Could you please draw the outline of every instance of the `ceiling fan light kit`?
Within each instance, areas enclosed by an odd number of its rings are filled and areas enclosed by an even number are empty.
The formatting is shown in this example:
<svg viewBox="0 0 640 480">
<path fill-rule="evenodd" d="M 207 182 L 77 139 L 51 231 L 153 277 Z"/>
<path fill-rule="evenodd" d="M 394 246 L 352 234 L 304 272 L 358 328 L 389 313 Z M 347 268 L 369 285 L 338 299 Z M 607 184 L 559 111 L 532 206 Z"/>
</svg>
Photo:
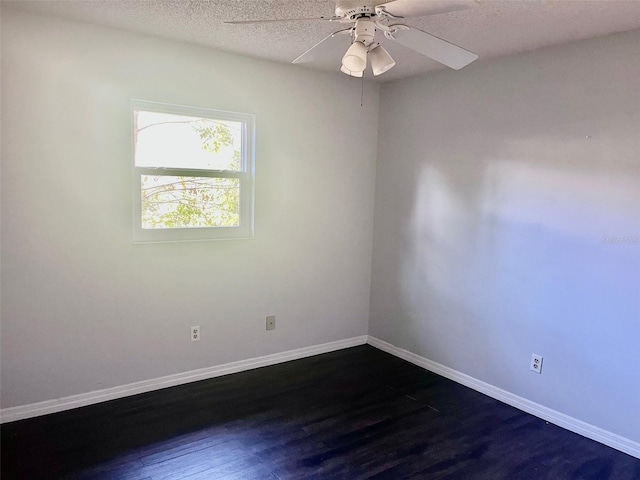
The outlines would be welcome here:
<svg viewBox="0 0 640 480">
<path fill-rule="evenodd" d="M 394 67 L 396 63 L 387 51 L 380 45 L 379 45 L 369 51 L 371 58 L 371 65 L 374 76 L 377 76 L 382 74 Z"/>
<path fill-rule="evenodd" d="M 359 78 L 363 77 L 364 71 L 354 72 L 356 71 L 351 71 L 344 67 L 344 65 L 342 65 L 340 69 L 341 72 L 347 75 Z"/>
<path fill-rule="evenodd" d="M 393 67 L 396 64 L 386 50 L 378 44 L 371 48 L 375 38 L 375 34 L 377 30 L 375 21 L 370 20 L 370 17 L 358 17 L 351 32 L 353 42 L 342 59 L 342 66 L 341 71 L 348 75 L 361 77 L 367 66 L 367 60 L 368 54 L 371 54 L 371 64 L 374 75 L 379 75 Z M 361 75 L 353 75 L 354 72 Z"/>
<path fill-rule="evenodd" d="M 342 66 L 347 70 L 351 72 L 362 73 L 366 69 L 367 63 L 367 47 L 362 43 L 358 41 L 354 41 L 345 54 L 342 60 Z"/>
<path fill-rule="evenodd" d="M 405 17 L 433 15 L 468 9 L 476 5 L 478 0 L 365 0 L 364 5 L 362 0 L 337 0 L 334 17 L 276 19 L 262 20 L 244 20 L 224 23 L 240 24 L 285 21 L 301 21 L 318 20 L 336 22 L 352 25 L 333 33 L 294 60 L 293 63 L 302 63 L 316 60 L 327 47 L 332 47 L 333 39 L 344 34 L 350 34 L 352 42 L 342 59 L 341 72 L 353 77 L 362 77 L 367 65 L 367 56 L 371 55 L 370 61 L 374 76 L 378 76 L 393 68 L 396 64 L 387 51 L 378 43 L 374 45 L 376 33 L 379 29 L 386 39 L 397 43 L 453 69 L 460 69 L 477 59 L 477 55 L 462 48 L 404 23 Z"/>
</svg>

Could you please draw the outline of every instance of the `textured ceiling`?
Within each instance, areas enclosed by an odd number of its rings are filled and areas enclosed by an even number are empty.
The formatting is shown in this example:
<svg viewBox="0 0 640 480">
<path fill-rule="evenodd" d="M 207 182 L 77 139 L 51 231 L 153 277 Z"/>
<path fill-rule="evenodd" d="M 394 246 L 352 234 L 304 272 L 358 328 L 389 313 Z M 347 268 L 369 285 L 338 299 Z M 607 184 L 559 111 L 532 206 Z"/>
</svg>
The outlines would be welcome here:
<svg viewBox="0 0 640 480">
<path fill-rule="evenodd" d="M 224 20 L 234 20 L 333 16 L 336 2 L 329 0 L 92 0 L 58 1 L 2 0 L 2 6 L 35 13 L 60 17 L 194 43 L 232 52 L 288 63 L 328 35 L 344 26 L 339 23 L 316 21 L 232 25 L 224 24 Z M 561 43 L 640 28 L 640 0 L 478 0 L 477 5 L 468 10 L 408 19 L 407 23 L 477 53 L 481 61 Z M 387 40 L 382 42 L 397 62 L 396 67 L 375 80 L 388 81 L 443 68 L 440 64 Z M 298 68 L 315 68 L 338 72 L 343 51 L 341 46 L 335 54 Z M 348 47 L 349 37 L 344 35 L 344 51 Z M 362 0 L 363 4 L 377 2 Z"/>
</svg>

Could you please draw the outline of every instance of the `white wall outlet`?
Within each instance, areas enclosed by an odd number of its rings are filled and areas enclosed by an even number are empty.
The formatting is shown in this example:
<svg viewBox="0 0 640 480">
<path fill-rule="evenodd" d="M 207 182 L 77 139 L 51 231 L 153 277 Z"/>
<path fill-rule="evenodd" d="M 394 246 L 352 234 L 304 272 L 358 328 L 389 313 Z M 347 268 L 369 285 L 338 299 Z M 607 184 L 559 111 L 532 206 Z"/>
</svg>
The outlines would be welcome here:
<svg viewBox="0 0 640 480">
<path fill-rule="evenodd" d="M 276 326 L 275 325 L 275 321 L 276 319 L 274 315 L 272 315 L 266 317 L 266 330 L 275 330 Z"/>
<path fill-rule="evenodd" d="M 541 370 L 542 366 L 543 358 L 541 355 L 533 354 L 532 355 L 530 366 L 530 370 L 536 372 L 536 373 L 541 374 Z"/>
<path fill-rule="evenodd" d="M 191 341 L 199 341 L 200 339 L 201 334 L 200 331 L 200 326 L 192 326 L 190 330 L 191 334 Z"/>
</svg>

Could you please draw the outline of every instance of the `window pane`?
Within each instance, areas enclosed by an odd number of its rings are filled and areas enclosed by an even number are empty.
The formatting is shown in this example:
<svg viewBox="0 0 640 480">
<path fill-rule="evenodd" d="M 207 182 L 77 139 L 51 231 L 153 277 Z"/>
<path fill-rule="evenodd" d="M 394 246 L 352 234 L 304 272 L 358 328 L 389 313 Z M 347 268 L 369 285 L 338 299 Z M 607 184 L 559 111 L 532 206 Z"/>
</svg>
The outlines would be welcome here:
<svg viewBox="0 0 640 480">
<path fill-rule="evenodd" d="M 141 110 L 137 108 L 134 112 L 134 163 L 138 167 L 174 168 L 242 171 L 242 121 L 223 120 Z"/>
<path fill-rule="evenodd" d="M 240 225 L 240 180 L 236 178 L 230 178 L 141 175 L 141 220 L 143 229 L 193 228 L 204 227 L 236 227 Z"/>
</svg>

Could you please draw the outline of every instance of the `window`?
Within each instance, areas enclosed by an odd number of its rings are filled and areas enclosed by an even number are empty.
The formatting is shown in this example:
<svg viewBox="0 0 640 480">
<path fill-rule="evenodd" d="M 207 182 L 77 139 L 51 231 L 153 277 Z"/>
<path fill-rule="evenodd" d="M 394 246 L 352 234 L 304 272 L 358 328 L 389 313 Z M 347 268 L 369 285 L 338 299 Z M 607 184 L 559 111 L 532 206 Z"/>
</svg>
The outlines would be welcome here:
<svg viewBox="0 0 640 480">
<path fill-rule="evenodd" d="M 254 115 L 135 100 L 132 102 L 133 122 L 134 242 L 198 240 L 253 237 Z"/>
</svg>

